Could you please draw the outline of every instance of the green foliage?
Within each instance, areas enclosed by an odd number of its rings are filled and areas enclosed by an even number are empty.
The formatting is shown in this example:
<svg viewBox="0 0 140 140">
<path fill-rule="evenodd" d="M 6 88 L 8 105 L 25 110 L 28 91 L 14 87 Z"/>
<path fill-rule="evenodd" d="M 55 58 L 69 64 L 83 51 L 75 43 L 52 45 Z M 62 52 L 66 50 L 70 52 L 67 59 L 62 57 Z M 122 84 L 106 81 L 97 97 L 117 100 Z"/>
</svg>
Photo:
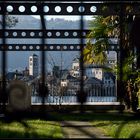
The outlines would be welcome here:
<svg viewBox="0 0 140 140">
<path fill-rule="evenodd" d="M 95 19 L 90 22 L 90 30 L 91 30 L 87 36 L 87 43 L 85 48 L 84 49 L 84 62 L 89 63 L 94 63 L 99 65 L 102 64 L 102 65 L 106 64 L 107 58 L 106 50 L 107 51 L 109 47 L 109 42 L 108 37 L 110 37 L 115 38 L 115 37 L 119 38 L 120 36 L 120 32 L 119 17 L 117 16 L 109 16 L 105 17 L 101 16 L 96 16 Z M 133 66 L 136 57 L 135 56 L 134 51 L 133 53 L 134 47 L 133 49 L 131 38 L 129 34 L 130 29 L 127 17 L 123 20 L 125 21 L 121 24 L 122 28 L 121 28 L 123 32 L 122 31 L 121 40 L 122 46 L 121 51 L 122 55 L 120 59 L 121 59 L 121 63 L 119 62 L 115 67 L 114 65 L 113 71 L 116 73 L 118 80 L 122 79 L 122 81 L 123 81 L 121 86 L 124 86 L 124 91 L 122 92 L 127 92 L 122 94 L 126 95 L 133 94 L 129 96 L 135 96 L 135 97 L 130 99 L 133 101 L 126 100 L 131 104 L 134 100 L 135 103 L 136 91 L 137 87 L 136 82 L 140 81 L 139 80 L 139 77 L 137 71 L 134 71 Z M 130 93 L 126 93 L 129 91 L 126 91 L 127 82 L 131 80 L 129 79 L 133 79 L 133 81 L 132 83 L 135 91 L 130 91 Z M 94 44 L 93 42 L 94 39 Z"/>
<path fill-rule="evenodd" d="M 93 43 L 92 45 L 90 39 L 87 43 L 87 45 L 84 49 L 83 53 L 84 57 L 83 59 L 85 63 L 93 63 L 94 62 L 93 55 Z"/>
<path fill-rule="evenodd" d="M 40 120 L 24 120 L 20 122 L 16 121 L 14 121 L 10 123 L 8 123 L 0 121 L 0 138 L 63 138 L 63 137 L 59 123 Z"/>
<path fill-rule="evenodd" d="M 140 71 L 137 72 L 138 75 L 135 82 L 140 86 Z"/>
<path fill-rule="evenodd" d="M 111 120 L 113 121 L 105 120 L 104 121 L 102 120 L 100 121 L 93 121 L 92 123 L 95 127 L 96 125 L 98 129 L 102 130 L 105 134 L 110 136 L 114 138 L 140 138 L 140 122 L 138 121 L 129 121 L 125 120 L 123 121 L 119 121 Z"/>
<path fill-rule="evenodd" d="M 84 49 L 84 61 L 85 63 L 89 63 L 102 64 L 102 65 L 106 63 L 107 59 L 107 56 L 106 51 L 107 51 L 109 46 L 109 42 L 108 37 L 109 37 L 115 34 L 116 35 L 117 35 L 115 31 L 119 31 L 117 29 L 117 21 L 116 23 L 117 16 L 112 17 L 112 16 L 105 17 L 101 16 L 95 16 L 93 20 L 91 21 L 89 25 L 90 25 L 90 31 L 87 36 L 87 43 L 85 48 Z M 93 39 L 96 42 L 94 43 L 93 44 Z"/>
<path fill-rule="evenodd" d="M 136 74 L 136 71 L 133 71 L 132 68 L 132 64 L 134 61 L 135 57 L 131 54 L 129 57 L 125 58 L 122 64 L 123 65 L 122 70 L 123 74 L 122 77 L 121 77 L 124 82 L 129 80 L 131 78 L 129 77 Z M 114 72 L 115 72 L 117 76 L 118 74 L 118 80 L 120 80 L 120 76 L 119 78 L 120 72 L 120 66 L 118 63 L 114 68 Z"/>
<path fill-rule="evenodd" d="M 5 18 L 6 26 L 10 28 L 16 26 L 16 25 L 18 22 L 18 18 L 8 15 L 7 14 Z"/>
</svg>

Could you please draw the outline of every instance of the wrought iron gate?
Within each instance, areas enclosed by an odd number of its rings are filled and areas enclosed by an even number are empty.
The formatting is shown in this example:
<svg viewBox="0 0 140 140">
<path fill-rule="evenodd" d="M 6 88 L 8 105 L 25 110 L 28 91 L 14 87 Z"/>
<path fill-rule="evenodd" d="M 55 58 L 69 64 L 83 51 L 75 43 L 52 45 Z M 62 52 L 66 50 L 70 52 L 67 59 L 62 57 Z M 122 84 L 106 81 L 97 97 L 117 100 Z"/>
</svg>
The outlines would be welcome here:
<svg viewBox="0 0 140 140">
<path fill-rule="evenodd" d="M 2 15 L 2 27 L 0 30 L 0 38 L 2 39 L 2 43 L 0 45 L 2 68 L 2 92 L 1 90 L 3 104 L 5 104 L 6 92 L 7 94 L 6 87 L 6 82 L 7 60 L 7 51 L 41 51 L 41 59 L 42 93 L 42 97 L 45 98 L 45 92 L 46 70 L 46 61 L 47 61 L 45 52 L 50 51 L 80 51 L 80 71 L 81 69 L 80 76 L 80 93 L 83 93 L 84 82 L 83 80 L 84 72 L 83 54 L 83 50 L 86 45 L 84 41 L 89 30 L 84 29 L 84 21 L 83 17 L 86 15 L 101 15 L 105 16 L 110 15 L 120 15 L 120 33 L 119 44 L 110 44 L 109 50 L 117 51 L 118 56 L 118 60 L 120 64 L 120 69 L 121 71 L 122 65 L 122 49 L 123 43 L 122 41 L 124 37 L 123 34 L 124 27 L 123 24 L 124 17 L 129 15 L 136 16 L 140 15 L 140 3 L 137 1 L 129 1 L 131 2 L 126 1 L 120 2 L 122 1 L 96 1 L 91 1 L 43 1 L 39 2 L 33 1 L 14 1 L 16 2 L 8 1 L 0 2 L 0 15 Z M 15 16 L 16 15 L 39 15 L 41 22 L 40 29 L 7 29 L 5 21 L 7 14 Z M 79 29 L 46 29 L 45 24 L 45 20 L 44 16 L 52 16 L 50 15 L 61 16 L 74 16 L 78 15 L 80 17 L 79 24 Z M 44 39 L 79 39 L 81 43 L 75 44 L 50 44 Z M 21 44 L 13 43 L 7 43 L 7 39 L 41 39 L 40 43 Z M 118 89 L 117 94 L 118 98 L 122 98 L 123 94 L 122 95 Z M 120 77 L 122 77 L 122 72 L 120 71 Z M 121 85 L 122 80 L 121 78 L 119 85 Z M 45 99 L 43 99 L 42 102 L 45 103 Z M 127 8 L 129 5 L 129 11 Z"/>
</svg>

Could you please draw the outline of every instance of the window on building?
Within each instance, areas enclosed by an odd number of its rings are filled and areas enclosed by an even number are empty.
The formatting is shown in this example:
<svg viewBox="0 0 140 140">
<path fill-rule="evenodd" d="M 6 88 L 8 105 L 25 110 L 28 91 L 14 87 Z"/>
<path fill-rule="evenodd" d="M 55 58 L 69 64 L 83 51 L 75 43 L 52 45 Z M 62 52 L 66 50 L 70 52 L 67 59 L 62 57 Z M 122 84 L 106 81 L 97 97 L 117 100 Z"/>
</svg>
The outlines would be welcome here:
<svg viewBox="0 0 140 140">
<path fill-rule="evenodd" d="M 106 79 L 109 79 L 108 75 L 107 77 L 106 75 Z"/>
<path fill-rule="evenodd" d="M 34 63 L 34 66 L 37 66 L 37 63 Z"/>
</svg>

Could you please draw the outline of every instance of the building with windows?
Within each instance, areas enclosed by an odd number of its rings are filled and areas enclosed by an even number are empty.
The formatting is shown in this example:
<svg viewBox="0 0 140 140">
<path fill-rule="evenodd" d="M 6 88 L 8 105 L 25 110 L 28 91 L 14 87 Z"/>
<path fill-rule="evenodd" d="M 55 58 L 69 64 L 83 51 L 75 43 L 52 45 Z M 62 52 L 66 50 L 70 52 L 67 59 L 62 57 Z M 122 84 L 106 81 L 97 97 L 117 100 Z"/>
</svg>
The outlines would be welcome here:
<svg viewBox="0 0 140 140">
<path fill-rule="evenodd" d="M 117 62 L 117 52 L 113 51 L 109 51 L 105 53 L 107 53 L 107 59 L 106 66 L 112 68 L 115 66 L 116 66 Z"/>
<path fill-rule="evenodd" d="M 8 72 L 6 75 L 6 79 L 9 81 L 17 79 L 17 80 L 21 80 L 23 78 L 23 74 L 20 72 L 18 72 L 17 70 L 14 72 Z"/>
<path fill-rule="evenodd" d="M 72 65 L 70 73 L 72 76 L 77 78 L 80 77 L 80 62 L 79 58 L 74 58 L 72 62 Z"/>
<path fill-rule="evenodd" d="M 104 72 L 103 81 L 103 83 L 107 85 L 112 85 L 113 87 L 116 81 L 116 77 L 113 73 L 109 72 Z"/>
<path fill-rule="evenodd" d="M 34 54 L 30 56 L 29 57 L 29 75 L 35 77 L 37 77 L 39 73 L 39 68 L 38 55 Z"/>
<path fill-rule="evenodd" d="M 103 80 L 103 68 L 100 66 L 93 64 L 89 64 L 91 65 L 85 65 L 85 73 L 86 77 L 90 78 L 94 77 L 100 80 Z"/>
</svg>

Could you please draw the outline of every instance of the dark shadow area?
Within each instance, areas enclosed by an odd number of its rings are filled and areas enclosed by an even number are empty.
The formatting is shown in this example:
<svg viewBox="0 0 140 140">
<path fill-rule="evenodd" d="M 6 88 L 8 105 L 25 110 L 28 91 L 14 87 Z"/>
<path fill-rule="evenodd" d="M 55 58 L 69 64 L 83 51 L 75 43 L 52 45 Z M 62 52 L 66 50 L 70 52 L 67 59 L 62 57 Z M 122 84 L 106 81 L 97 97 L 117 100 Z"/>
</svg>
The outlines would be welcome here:
<svg viewBox="0 0 140 140">
<path fill-rule="evenodd" d="M 96 125 L 92 125 L 94 128 L 99 127 L 112 125 L 116 125 L 117 127 L 115 131 L 115 135 L 114 138 L 118 138 L 122 137 L 120 135 L 125 126 L 129 123 L 133 123 L 135 121 L 139 121 L 140 119 L 140 114 L 130 113 L 125 113 L 121 114 L 117 112 L 118 113 L 114 113 L 115 112 L 111 113 L 84 113 L 86 114 L 75 113 L 61 114 L 57 115 L 57 117 L 62 121 L 64 120 L 68 122 L 71 121 L 85 121 L 94 122 L 99 121 Z M 136 138 L 136 136 L 139 132 L 139 128 L 135 127 L 134 126 L 134 131 L 132 131 L 128 137 L 129 138 Z M 85 129 L 81 128 L 80 125 L 77 125 L 73 127 L 81 132 L 85 133 L 85 135 L 91 136 L 90 132 L 88 135 L 87 132 L 86 133 Z M 72 127 L 73 125 L 66 123 L 64 127 Z M 101 121 L 109 121 L 109 123 L 100 123 L 100 120 Z M 92 126 L 86 125 L 85 124 L 84 128 L 88 128 Z M 93 134 L 92 136 L 94 137 Z"/>
<path fill-rule="evenodd" d="M 89 111 L 91 112 L 85 111 L 85 113 L 81 113 L 78 111 L 73 111 L 69 112 L 65 111 L 46 111 L 45 109 L 45 111 L 41 113 L 39 112 L 25 111 L 21 112 L 23 111 L 10 112 L 12 113 L 8 112 L 5 115 L 5 117 L 1 117 L 7 120 L 15 120 L 30 119 L 39 119 L 53 121 L 64 121 L 62 120 L 69 121 L 87 121 L 102 120 L 119 121 L 127 121 L 140 120 L 140 113 L 136 113 L 130 112 L 119 113 L 118 111 L 103 112 Z"/>
<path fill-rule="evenodd" d="M 50 130 L 49 135 L 47 131 L 48 127 L 50 127 L 49 129 L 53 129 L 51 127 L 56 126 L 54 127 L 60 126 L 56 123 L 52 122 L 45 122 L 47 121 L 47 117 L 46 116 L 42 117 L 42 113 L 41 115 L 34 114 L 30 115 L 32 114 L 25 115 L 25 112 L 16 112 L 7 114 L 8 113 L 1 117 L 0 118 L 0 126 L 1 124 L 0 133 L 0 138 L 31 138 L 35 139 L 42 138 L 54 138 L 54 132 L 55 134 L 57 130 Z M 46 132 L 48 134 L 46 134 L 41 131 L 45 131 L 44 129 L 46 129 Z M 32 115 L 38 115 L 34 117 Z M 43 123 L 43 128 L 41 126 Z M 44 127 L 45 125 L 45 128 Z"/>
<path fill-rule="evenodd" d="M 107 113 L 89 112 L 82 113 L 76 112 L 57 112 L 59 111 L 53 112 L 44 112 L 43 114 L 30 112 L 29 111 L 27 112 L 20 112 L 8 113 L 4 116 L 0 118 L 0 121 L 5 123 L 8 124 L 9 124 L 16 121 L 17 122 L 23 126 L 25 130 L 25 133 L 21 135 L 21 137 L 28 138 L 42 138 L 43 136 L 37 134 L 34 128 L 28 124 L 25 120 L 34 120 L 49 121 L 49 123 L 48 124 L 56 126 L 58 125 L 53 122 L 53 121 L 60 122 L 65 122 L 65 124 L 61 123 L 61 125 L 62 129 L 74 127 L 75 131 L 77 130 L 78 131 L 89 137 L 96 138 L 97 138 L 95 134 L 94 136 L 94 132 L 92 133 L 91 133 L 87 130 L 92 128 L 92 127 L 98 130 L 97 126 L 98 127 L 104 127 L 110 125 L 115 125 L 117 126 L 115 132 L 114 138 L 120 138 L 120 134 L 125 126 L 129 123 L 133 123 L 133 121 L 140 121 L 140 114 L 138 113 L 134 113 L 126 112 L 122 113 L 116 112 L 105 112 Z M 1 133 L 7 133 L 9 138 L 11 134 L 12 135 L 16 137 L 20 136 L 20 132 L 13 132 L 15 131 L 10 132 L 10 130 L 2 130 L 1 128 Z M 70 121 L 75 121 L 89 122 L 91 125 L 86 124 L 83 126 L 77 124 L 76 126 L 73 126 L 73 124 L 70 124 Z M 139 134 L 139 128 L 135 128 L 135 130 L 130 133 L 129 137 L 132 138 L 136 138 L 137 134 Z M 99 122 L 97 124 L 93 124 L 90 122 L 97 122 L 95 121 Z M 110 121 L 106 123 L 105 123 L 102 121 Z M 63 135 L 66 136 L 66 135 L 63 131 Z M 103 134 L 102 132 L 101 130 L 101 134 Z M 47 137 L 45 136 L 44 136 L 45 138 Z M 48 137 L 51 138 L 51 137 L 52 136 Z"/>
<path fill-rule="evenodd" d="M 134 132 L 130 134 L 129 138 L 131 138 L 131 139 L 136 137 L 137 134 L 140 134 L 140 130 L 135 130 Z"/>
<path fill-rule="evenodd" d="M 59 116 L 63 117 L 61 118 L 63 123 L 62 124 L 62 128 L 63 126 L 65 131 L 65 127 L 69 129 L 69 128 L 71 129 L 72 128 L 85 134 L 86 135 L 91 136 L 93 138 L 98 138 L 97 135 L 93 136 L 94 133 L 97 134 L 95 133 L 99 134 L 98 133 L 104 136 L 106 135 L 101 131 L 98 132 L 98 129 L 100 127 L 115 125 L 117 126 L 115 131 L 115 135 L 114 138 L 121 138 L 120 134 L 122 133 L 122 129 L 129 123 L 133 123 L 133 121 L 138 121 L 140 120 L 139 115 L 137 117 L 135 114 L 131 113 L 124 113 L 122 114 L 116 113 L 112 112 L 114 113 L 86 113 L 81 115 L 77 113 L 69 114 L 66 115 L 66 114 L 62 116 L 60 114 L 56 116 L 61 117 Z M 80 124 L 76 124 L 76 125 L 71 124 L 71 121 L 76 121 L 80 123 L 80 121 L 84 122 L 88 121 L 89 122 L 93 122 L 100 121 L 95 125 L 85 125 L 81 126 Z M 140 132 L 139 129 L 140 128 L 134 127 L 134 131 L 132 131 L 128 137 L 129 138 L 137 138 L 136 135 Z M 88 130 L 88 128 L 92 129 L 92 127 L 97 130 L 97 132 L 90 133 L 85 131 Z M 110 121 L 106 123 L 107 122 L 103 123 L 102 121 Z M 100 122 L 101 120 L 101 124 Z"/>
<path fill-rule="evenodd" d="M 24 131 L 24 133 L 20 130 L 15 128 L 15 130 L 13 129 L 14 130 L 7 128 L 9 127 L 4 128 L 1 126 L 3 128 L 0 128 L 0 138 L 39 138 L 38 134 L 35 132 L 33 128 L 29 126 L 27 122 L 26 122 L 22 119 L 18 117 L 17 119 L 17 117 L 15 118 L 6 117 L 2 120 L 0 121 L 6 125 L 9 125 L 13 123 L 17 123 L 17 125 L 21 125 L 23 127 Z"/>
<path fill-rule="evenodd" d="M 133 123 L 131 121 L 139 121 L 139 119 L 138 118 L 134 118 L 134 120 L 133 119 L 131 120 L 130 118 L 126 118 L 126 120 L 122 121 L 118 126 L 118 127 L 115 132 L 115 138 L 120 138 L 121 133 L 124 128 L 128 123 Z M 136 125 L 131 133 L 130 131 L 130 136 L 129 134 L 128 138 L 138 138 L 137 135 L 138 134 L 140 134 L 140 128 L 136 128 L 138 127 Z"/>
<path fill-rule="evenodd" d="M 58 112 L 48 112 L 46 118 L 47 120 L 64 121 L 62 120 L 69 121 L 87 121 L 102 120 L 118 121 L 122 121 L 126 120 L 127 121 L 140 120 L 140 114 L 126 112 L 121 114 L 117 112 L 112 112 L 104 113 L 106 112 L 101 113 L 89 112 L 82 113 L 82 114 L 78 112 L 60 112 L 62 113 Z M 34 115 L 34 116 L 38 116 L 36 115 Z M 39 116 L 39 113 L 38 115 Z"/>
</svg>

